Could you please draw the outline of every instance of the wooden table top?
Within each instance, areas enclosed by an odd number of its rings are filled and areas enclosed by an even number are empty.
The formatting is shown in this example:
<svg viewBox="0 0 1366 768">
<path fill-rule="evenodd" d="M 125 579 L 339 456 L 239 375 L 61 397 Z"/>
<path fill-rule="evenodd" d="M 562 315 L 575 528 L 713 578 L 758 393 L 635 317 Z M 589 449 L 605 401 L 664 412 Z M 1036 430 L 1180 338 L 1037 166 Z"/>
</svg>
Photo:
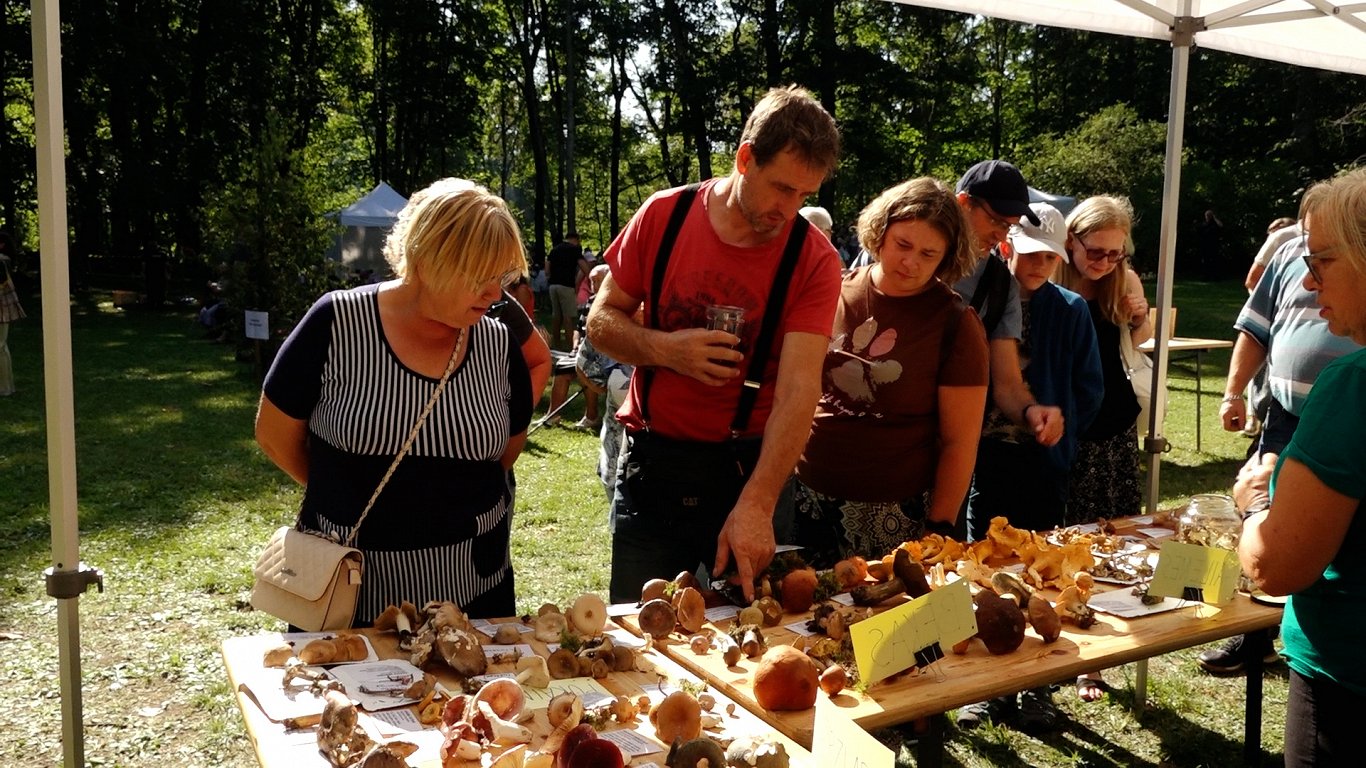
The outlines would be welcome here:
<svg viewBox="0 0 1366 768">
<path fill-rule="evenodd" d="M 1230 603 L 1217 607 L 1194 602 L 1186 607 L 1134 619 L 1124 619 L 1097 611 L 1097 622 L 1085 631 L 1065 622 L 1061 637 L 1047 645 L 1030 629 L 1020 647 L 1010 654 L 992 655 L 975 639 L 965 655 L 949 654 L 926 669 L 876 682 L 864 695 L 847 688 L 833 702 L 864 729 L 881 728 L 952 710 L 964 705 L 1074 678 L 1079 675 L 1278 625 L 1282 609 L 1253 602 L 1240 593 Z M 759 707 L 753 698 L 752 679 L 758 660 L 742 659 L 736 666 L 727 667 L 719 654 L 696 655 L 677 634 L 656 647 L 776 728 L 810 749 L 814 724 L 814 709 L 797 712 L 772 712 Z M 768 645 L 791 644 L 799 636 L 785 627 L 810 617 L 788 614 L 777 627 L 763 629 Z M 618 618 L 618 622 L 639 633 L 635 615 Z M 899 604 L 893 599 L 879 608 L 889 608 Z M 1097 592 L 1109 589 L 1098 583 Z"/>
<path fill-rule="evenodd" d="M 288 730 L 271 720 L 238 687 L 241 683 L 272 679 L 281 670 L 263 670 L 262 651 L 280 640 L 278 632 L 224 640 L 222 647 L 223 659 L 260 764 L 264 768 L 331 768 L 317 748 L 314 728 Z M 648 670 L 612 674 L 598 682 L 612 693 L 636 697 L 652 689 L 658 690 L 662 678 L 674 688 L 679 681 L 699 682 L 695 675 L 656 651 L 643 653 L 640 666 Z M 794 766 L 810 766 L 810 756 L 806 749 L 789 739 L 775 735 L 769 726 L 742 706 L 731 707 L 732 714 L 726 714 L 730 702 L 724 694 L 712 689 L 718 705 L 712 710 L 722 715 L 721 733 L 730 737 L 763 736 L 783 742 Z M 663 765 L 668 750 L 655 737 L 646 712 L 642 712 L 633 725 L 615 725 L 607 730 L 631 728 L 639 735 L 659 746 L 659 750 L 627 761 L 631 766 Z M 359 631 L 368 637 L 380 659 L 407 658 L 397 649 L 396 635 L 368 630 Z M 549 727 L 543 709 L 535 713 L 535 724 L 526 723 L 537 735 L 530 746 L 534 749 L 542 743 Z M 438 662 L 428 667 L 451 690 L 459 690 L 455 675 Z M 442 768 L 437 760 L 408 758 L 415 768 Z M 548 648 L 527 634 L 522 637 L 541 655 L 548 654 Z M 489 673 L 512 671 L 512 663 L 489 664 Z M 440 739 L 430 730 L 424 737 L 439 745 Z M 477 760 L 457 764 L 474 768 L 480 765 Z"/>
</svg>

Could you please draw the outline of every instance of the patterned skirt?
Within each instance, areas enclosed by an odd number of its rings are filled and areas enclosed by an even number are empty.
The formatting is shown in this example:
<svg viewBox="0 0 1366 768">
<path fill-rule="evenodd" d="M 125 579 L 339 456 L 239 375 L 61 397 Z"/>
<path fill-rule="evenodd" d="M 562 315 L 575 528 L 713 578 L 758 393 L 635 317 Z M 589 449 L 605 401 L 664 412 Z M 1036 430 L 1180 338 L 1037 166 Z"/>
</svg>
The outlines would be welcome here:
<svg viewBox="0 0 1366 768">
<path fill-rule="evenodd" d="M 1140 514 L 1143 493 L 1140 487 L 1136 426 L 1131 425 L 1125 432 L 1100 441 L 1080 441 L 1078 453 L 1071 469 L 1069 492 L 1064 519 L 1066 525 L 1093 523 L 1099 518 L 1110 518 Z"/>
<path fill-rule="evenodd" d="M 840 559 L 855 554 L 870 558 L 880 558 L 906 541 L 923 537 L 927 496 L 900 502 L 865 502 L 834 498 L 818 492 L 797 481 L 795 498 L 795 543 L 803 546 L 802 557 L 816 568 L 828 568 Z"/>
</svg>

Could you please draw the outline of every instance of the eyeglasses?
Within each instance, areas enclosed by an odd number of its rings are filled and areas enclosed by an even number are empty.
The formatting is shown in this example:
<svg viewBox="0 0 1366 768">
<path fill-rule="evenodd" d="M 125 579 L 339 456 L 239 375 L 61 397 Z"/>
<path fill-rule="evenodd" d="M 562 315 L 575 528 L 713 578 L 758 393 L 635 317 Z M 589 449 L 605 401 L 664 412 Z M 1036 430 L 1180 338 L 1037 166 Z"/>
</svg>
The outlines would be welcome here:
<svg viewBox="0 0 1366 768">
<path fill-rule="evenodd" d="M 975 205 L 989 220 L 994 226 L 1004 230 L 1008 230 L 1015 224 L 998 215 L 983 201 L 977 198 L 973 198 Z"/>
<path fill-rule="evenodd" d="M 1326 257 L 1324 254 L 1337 248 L 1337 245 L 1331 245 L 1316 252 L 1312 252 L 1308 250 L 1307 234 L 1304 239 L 1304 246 L 1305 252 L 1302 258 L 1310 274 L 1316 282 L 1321 284 L 1323 280 L 1322 276 L 1318 268 L 1316 268 L 1316 261 L 1320 264 L 1333 261 L 1335 258 Z"/>
<path fill-rule="evenodd" d="M 1088 246 L 1085 242 L 1078 239 L 1085 251 L 1085 254 L 1088 260 L 1095 261 L 1105 260 L 1111 263 L 1118 263 L 1123 261 L 1127 257 L 1127 253 L 1123 248 L 1115 250 L 1105 250 Z"/>
</svg>

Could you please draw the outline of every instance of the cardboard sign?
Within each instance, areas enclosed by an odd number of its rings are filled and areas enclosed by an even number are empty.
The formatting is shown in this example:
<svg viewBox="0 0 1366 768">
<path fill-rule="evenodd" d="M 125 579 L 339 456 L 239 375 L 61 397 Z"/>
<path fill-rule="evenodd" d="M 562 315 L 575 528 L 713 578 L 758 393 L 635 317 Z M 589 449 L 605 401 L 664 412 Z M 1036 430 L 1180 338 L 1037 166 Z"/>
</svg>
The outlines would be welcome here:
<svg viewBox="0 0 1366 768">
<path fill-rule="evenodd" d="M 824 768 L 895 768 L 895 754 L 843 713 L 837 705 L 823 695 L 817 697 L 812 748 L 812 765 Z"/>
<path fill-rule="evenodd" d="M 244 334 L 247 339 L 269 340 L 269 329 L 268 312 L 247 310 L 244 313 Z"/>
<path fill-rule="evenodd" d="M 870 685 L 884 678 L 913 666 L 926 666 L 944 655 L 944 649 L 974 635 L 977 629 L 970 591 L 966 581 L 960 580 L 887 611 L 851 625 L 849 629 L 860 678 Z"/>
<path fill-rule="evenodd" d="M 1148 591 L 1150 595 L 1192 600 L 1216 605 L 1226 603 L 1233 597 L 1241 572 L 1236 552 L 1219 548 L 1168 541 L 1161 545 L 1158 561 Z"/>
</svg>

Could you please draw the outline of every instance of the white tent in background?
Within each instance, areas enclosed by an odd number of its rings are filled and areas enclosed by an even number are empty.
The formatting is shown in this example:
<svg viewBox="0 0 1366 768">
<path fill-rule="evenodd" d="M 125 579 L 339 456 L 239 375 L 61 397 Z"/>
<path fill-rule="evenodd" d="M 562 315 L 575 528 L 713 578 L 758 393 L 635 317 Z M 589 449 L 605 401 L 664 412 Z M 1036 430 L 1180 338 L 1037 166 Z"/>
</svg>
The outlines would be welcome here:
<svg viewBox="0 0 1366 768">
<path fill-rule="evenodd" d="M 406 199 L 385 182 L 380 182 L 372 191 L 351 205 L 331 215 L 345 228 L 338 241 L 337 248 L 329 255 L 351 269 L 358 270 L 370 269 L 382 275 L 387 272 L 388 266 L 383 257 L 382 251 L 385 238 L 397 219 L 399 213 L 407 203 Z"/>
<path fill-rule="evenodd" d="M 1167 446 L 1158 415 L 1165 412 L 1169 324 L 1171 309 L 1186 94 L 1190 47 L 1195 45 L 1258 58 L 1335 71 L 1366 74 L 1366 3 L 1335 0 L 890 0 L 901 3 L 1036 24 L 1170 41 L 1173 47 L 1161 222 L 1152 398 L 1145 449 L 1148 453 L 1149 509 L 1155 509 L 1158 499 L 1160 456 Z M 1245 750 L 1260 748 L 1260 722 L 1245 733 Z M 1142 704 L 1147 664 L 1139 661 L 1136 684 L 1138 706 Z"/>
</svg>

